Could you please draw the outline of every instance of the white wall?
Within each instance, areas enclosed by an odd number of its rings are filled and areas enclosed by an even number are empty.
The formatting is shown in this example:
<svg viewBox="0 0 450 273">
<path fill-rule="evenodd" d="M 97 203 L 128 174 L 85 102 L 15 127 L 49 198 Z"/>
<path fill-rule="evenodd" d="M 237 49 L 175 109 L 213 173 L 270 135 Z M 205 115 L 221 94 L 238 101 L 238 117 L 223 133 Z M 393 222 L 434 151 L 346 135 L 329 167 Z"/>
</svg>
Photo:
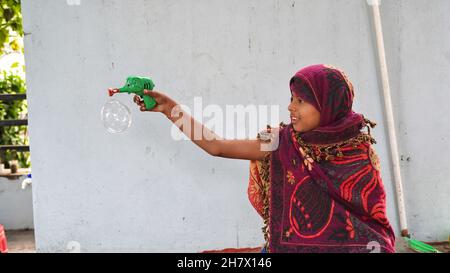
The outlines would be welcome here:
<svg viewBox="0 0 450 273">
<path fill-rule="evenodd" d="M 251 104 L 279 104 L 281 120 L 288 121 L 289 79 L 299 69 L 308 64 L 325 63 L 337 65 L 348 73 L 356 88 L 356 110 L 379 122 L 375 135 L 379 143 L 376 147 L 382 161 L 383 177 L 388 197 L 388 214 L 397 232 L 398 227 L 385 129 L 379 92 L 376 58 L 369 9 L 365 1 L 347 0 L 296 1 L 216 0 L 202 1 L 82 0 L 80 5 L 68 5 L 67 1 L 23 0 L 26 57 L 35 226 L 38 251 L 67 251 L 67 244 L 72 241 L 80 242 L 81 251 L 198 251 L 221 248 L 259 246 L 264 242 L 261 232 L 262 222 L 247 200 L 248 161 L 211 158 L 190 142 L 174 142 L 170 136 L 171 124 L 160 115 L 139 112 L 126 95 L 117 98 L 131 107 L 134 121 L 131 129 L 121 135 L 109 135 L 101 125 L 99 111 L 107 99 L 107 87 L 121 85 L 128 74 L 147 75 L 155 80 L 157 89 L 167 92 L 180 102 L 192 106 L 194 96 L 202 96 L 204 105 Z M 450 217 L 447 161 L 450 157 L 446 143 L 450 126 L 441 108 L 450 96 L 445 90 L 450 58 L 441 58 L 450 39 L 444 36 L 445 11 L 450 11 L 450 2 L 435 0 L 436 8 L 424 0 L 411 1 L 385 1 L 382 12 L 386 32 L 387 48 L 397 116 L 402 155 L 412 155 L 412 160 L 402 166 L 407 196 L 408 219 L 415 236 L 420 239 L 441 239 L 447 235 Z M 435 13 L 422 13 L 425 7 Z M 426 129 L 433 129 L 430 140 Z M 420 30 L 428 39 L 416 35 Z"/>
<path fill-rule="evenodd" d="M 21 183 L 27 176 L 22 176 L 17 179 L 8 179 L 0 176 L 0 224 L 3 225 L 6 230 L 12 230 L 33 229 L 33 214 L 32 193 L 31 186 L 28 186 L 24 189 L 21 188 Z"/>
<path fill-rule="evenodd" d="M 396 114 L 400 153 L 403 157 L 402 164 L 402 170 L 405 186 L 406 207 L 408 216 L 409 229 L 412 234 L 425 241 L 447 241 L 450 234 L 450 186 L 449 182 L 450 174 L 450 122 L 448 111 L 448 104 L 450 100 L 450 37 L 449 33 L 450 19 L 448 15 L 450 11 L 450 1 L 443 0 L 425 1 L 387 1 L 382 10 L 386 19 L 387 53 L 391 70 L 391 89 L 395 92 L 394 107 Z"/>
</svg>

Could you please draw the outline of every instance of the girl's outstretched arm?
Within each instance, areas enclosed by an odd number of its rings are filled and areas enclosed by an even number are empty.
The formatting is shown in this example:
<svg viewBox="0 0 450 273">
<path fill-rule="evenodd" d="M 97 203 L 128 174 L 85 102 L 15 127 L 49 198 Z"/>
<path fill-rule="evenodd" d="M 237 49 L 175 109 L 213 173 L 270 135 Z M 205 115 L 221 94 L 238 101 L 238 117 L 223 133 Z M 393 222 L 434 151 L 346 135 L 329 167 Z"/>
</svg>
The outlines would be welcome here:
<svg viewBox="0 0 450 273">
<path fill-rule="evenodd" d="M 134 96 L 134 102 L 139 105 L 141 111 L 156 112 L 161 112 L 198 146 L 211 155 L 219 157 L 248 160 L 262 160 L 268 152 L 267 149 L 263 149 L 263 144 L 260 139 L 248 140 L 228 140 L 222 139 L 187 113 L 182 110 L 179 104 L 162 92 L 146 90 L 145 89 L 144 94 L 152 96 L 156 100 L 157 104 L 152 110 L 146 110 L 143 102 L 139 96 Z"/>
</svg>

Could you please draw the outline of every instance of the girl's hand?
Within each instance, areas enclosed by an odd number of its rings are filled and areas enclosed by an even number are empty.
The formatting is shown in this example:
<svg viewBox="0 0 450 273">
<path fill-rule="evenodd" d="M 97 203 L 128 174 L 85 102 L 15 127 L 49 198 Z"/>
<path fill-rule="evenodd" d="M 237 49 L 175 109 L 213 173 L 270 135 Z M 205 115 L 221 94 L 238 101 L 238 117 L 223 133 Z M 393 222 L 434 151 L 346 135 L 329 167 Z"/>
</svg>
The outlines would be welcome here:
<svg viewBox="0 0 450 273">
<path fill-rule="evenodd" d="M 146 109 L 145 106 L 143 99 L 139 98 L 141 97 L 137 95 L 134 96 L 134 102 L 139 106 L 141 111 L 144 112 L 159 112 L 163 113 L 166 117 L 170 119 L 171 117 L 172 109 L 178 105 L 175 101 L 168 96 L 161 92 L 150 90 L 144 90 L 144 95 L 148 95 L 154 98 L 156 102 L 157 103 L 155 107 L 149 110 Z"/>
</svg>

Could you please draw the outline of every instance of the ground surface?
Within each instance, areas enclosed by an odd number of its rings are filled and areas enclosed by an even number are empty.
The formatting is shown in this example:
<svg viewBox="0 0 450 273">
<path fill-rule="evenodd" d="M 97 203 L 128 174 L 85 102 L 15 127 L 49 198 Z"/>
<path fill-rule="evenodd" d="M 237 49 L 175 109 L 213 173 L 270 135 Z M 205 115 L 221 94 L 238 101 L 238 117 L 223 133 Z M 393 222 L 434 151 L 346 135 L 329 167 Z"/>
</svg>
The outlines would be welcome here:
<svg viewBox="0 0 450 273">
<path fill-rule="evenodd" d="M 35 239 L 33 230 L 27 230 L 23 231 L 6 231 L 6 234 L 8 243 L 9 253 L 35 253 Z M 239 249 L 230 249 L 211 251 L 207 252 L 216 252 L 223 253 L 229 252 L 252 253 L 258 253 L 261 251 L 256 248 L 243 248 Z M 414 252 L 406 247 L 404 241 L 399 238 L 397 241 L 396 248 L 398 253 L 405 253 Z M 433 244 L 434 247 L 441 251 L 445 253 L 450 253 L 450 243 L 446 242 L 448 243 Z"/>
</svg>

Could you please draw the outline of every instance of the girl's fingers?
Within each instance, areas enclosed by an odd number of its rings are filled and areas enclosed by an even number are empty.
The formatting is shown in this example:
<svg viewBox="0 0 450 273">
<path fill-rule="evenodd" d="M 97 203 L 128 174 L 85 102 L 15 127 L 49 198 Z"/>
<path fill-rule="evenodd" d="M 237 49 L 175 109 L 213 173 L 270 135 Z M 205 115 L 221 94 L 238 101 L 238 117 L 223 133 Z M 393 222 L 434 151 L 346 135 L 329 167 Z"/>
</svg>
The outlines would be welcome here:
<svg viewBox="0 0 450 273">
<path fill-rule="evenodd" d="M 140 105 L 140 111 L 144 112 L 148 111 L 150 111 L 146 109 L 145 105 Z"/>
<path fill-rule="evenodd" d="M 145 105 L 144 104 L 143 102 L 141 105 L 140 103 L 140 111 L 145 112 L 162 112 L 163 108 L 161 105 L 157 105 L 151 109 L 146 109 Z"/>
<path fill-rule="evenodd" d="M 136 95 L 134 99 L 137 104 L 139 105 L 140 109 L 140 111 L 145 112 L 162 112 L 164 107 L 162 106 L 164 103 L 164 94 L 156 91 L 150 90 L 144 90 L 144 95 L 148 95 L 154 98 L 156 102 L 156 106 L 151 109 L 146 109 L 145 105 L 143 101 L 140 97 Z"/>
<path fill-rule="evenodd" d="M 140 97 L 136 95 L 133 100 L 134 100 L 134 104 L 135 103 L 139 106 L 145 105 L 144 104 L 144 103 L 142 99 L 140 99 Z"/>
</svg>

